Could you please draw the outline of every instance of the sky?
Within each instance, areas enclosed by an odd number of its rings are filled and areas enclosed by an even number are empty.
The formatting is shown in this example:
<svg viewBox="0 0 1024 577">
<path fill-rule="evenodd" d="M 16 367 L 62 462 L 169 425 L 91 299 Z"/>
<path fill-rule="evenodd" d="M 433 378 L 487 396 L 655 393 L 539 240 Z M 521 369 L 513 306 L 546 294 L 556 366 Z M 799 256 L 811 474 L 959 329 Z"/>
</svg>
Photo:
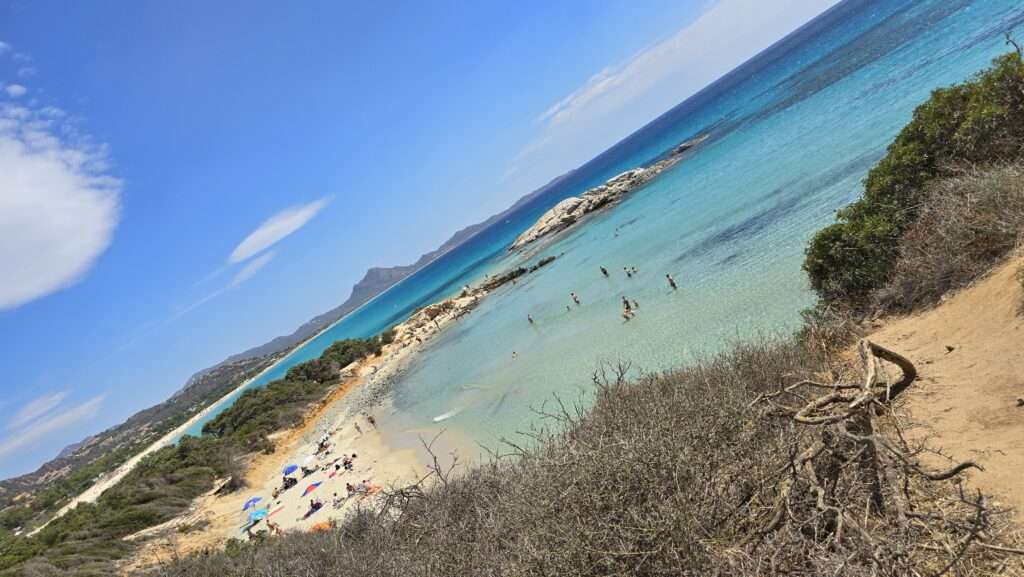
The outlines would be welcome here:
<svg viewBox="0 0 1024 577">
<path fill-rule="evenodd" d="M 833 5 L 835 0 L 702 0 L 463 2 L 286 3 L 261 1 L 79 2 L 0 0 L 0 365 L 0 478 L 30 472 L 69 444 L 121 422 L 136 411 L 167 399 L 194 372 L 264 342 L 343 302 L 367 268 L 411 263 L 462 227 L 483 220 L 558 175 L 579 166 Z"/>
</svg>

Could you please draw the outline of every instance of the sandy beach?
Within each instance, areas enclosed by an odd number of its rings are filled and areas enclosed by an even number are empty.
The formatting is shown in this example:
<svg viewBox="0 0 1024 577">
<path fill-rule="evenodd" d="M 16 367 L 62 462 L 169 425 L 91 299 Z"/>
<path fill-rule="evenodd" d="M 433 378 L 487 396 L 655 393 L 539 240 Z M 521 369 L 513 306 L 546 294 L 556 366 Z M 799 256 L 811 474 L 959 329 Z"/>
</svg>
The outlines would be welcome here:
<svg viewBox="0 0 1024 577">
<path fill-rule="evenodd" d="M 165 562 L 178 556 L 221 547 L 230 539 L 249 539 L 245 528 L 271 536 L 275 532 L 308 531 L 342 520 L 360 508 L 370 506 L 390 488 L 410 485 L 423 479 L 429 471 L 425 452 L 410 446 L 395 446 L 388 444 L 387 394 L 394 379 L 400 375 L 414 355 L 455 320 L 471 312 L 485 295 L 501 284 L 464 291 L 461 295 L 424 308 L 395 328 L 395 338 L 379 356 L 361 360 L 343 369 L 344 381 L 312 409 L 301 426 L 274 434 L 275 453 L 252 455 L 245 474 L 246 489 L 220 496 L 216 489 L 197 499 L 186 514 L 126 538 L 142 544 L 137 554 L 122 567 L 125 572 Z M 308 475 L 300 469 L 291 475 L 298 484 L 273 496 L 282 486 L 283 470 L 290 464 L 312 469 Z M 371 490 L 349 497 L 346 484 L 358 485 L 365 482 Z M 341 466 L 343 457 L 355 455 L 350 472 Z M 250 527 L 251 512 L 267 516 Z M 327 451 L 318 451 L 318 445 L 326 437 Z M 258 501 L 244 511 L 245 504 L 255 497 Z M 322 503 L 320 509 L 310 510 L 313 501 Z"/>
</svg>

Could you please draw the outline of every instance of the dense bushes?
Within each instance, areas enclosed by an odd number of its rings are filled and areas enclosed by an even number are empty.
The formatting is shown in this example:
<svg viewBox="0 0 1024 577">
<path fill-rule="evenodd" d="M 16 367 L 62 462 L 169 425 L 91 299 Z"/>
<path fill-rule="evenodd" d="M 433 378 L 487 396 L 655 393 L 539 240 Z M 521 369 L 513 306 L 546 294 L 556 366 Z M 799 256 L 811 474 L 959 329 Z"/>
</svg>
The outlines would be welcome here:
<svg viewBox="0 0 1024 577">
<path fill-rule="evenodd" d="M 912 121 L 903 129 L 889 148 L 887 154 L 868 174 L 862 198 L 839 211 L 837 223 L 820 231 L 809 244 L 804 265 L 813 287 L 824 301 L 843 303 L 859 309 L 870 303 L 871 293 L 887 283 L 896 265 L 898 242 L 917 219 L 922 207 L 931 202 L 929 183 L 939 177 L 955 175 L 966 166 L 1001 164 L 1024 157 L 1024 64 L 1019 53 L 1010 53 L 995 60 L 992 67 L 966 83 L 934 91 L 930 99 L 915 110 Z"/>
<path fill-rule="evenodd" d="M 786 339 L 741 345 L 729 353 L 666 374 L 628 383 L 621 378 L 599 379 L 596 401 L 589 410 L 555 403 L 548 407 L 554 432 L 539 433 L 525 449 L 510 443 L 485 463 L 455 475 L 437 474 L 432 486 L 393 490 L 380 509 L 363 509 L 332 533 L 294 534 L 190 558 L 153 570 L 158 577 L 291 577 L 500 575 L 504 576 L 693 575 L 935 575 L 950 558 L 941 545 L 962 542 L 971 509 L 956 501 L 952 484 L 927 483 L 931 492 L 923 499 L 919 480 L 894 470 L 882 489 L 886 503 L 903 503 L 905 507 L 870 508 L 871 493 L 856 463 L 864 449 L 837 439 L 844 429 L 800 425 L 758 399 L 807 378 L 843 378 L 841 366 L 821 348 Z M 852 517 L 839 543 L 826 511 L 817 508 L 813 489 L 798 479 L 799 455 L 805 455 L 826 486 L 822 499 L 826 507 L 846 507 Z M 975 547 L 953 561 L 958 575 L 994 574 L 1003 557 Z M 831 441 L 845 460 L 839 462 L 824 449 Z M 816 394 L 813 389 L 792 389 L 795 399 Z M 914 524 L 899 520 L 906 509 L 916 514 Z M 783 522 L 770 521 L 781 510 Z"/>
<path fill-rule="evenodd" d="M 884 311 L 905 312 L 937 302 L 947 293 L 976 279 L 1018 245 L 1024 230 L 1024 165 L 1013 164 L 986 170 L 972 170 L 956 176 L 944 178 L 929 185 L 927 190 L 928 202 L 922 204 L 916 221 L 908 227 L 898 246 L 896 264 L 890 279 L 876 294 L 873 303 Z"/>
</svg>

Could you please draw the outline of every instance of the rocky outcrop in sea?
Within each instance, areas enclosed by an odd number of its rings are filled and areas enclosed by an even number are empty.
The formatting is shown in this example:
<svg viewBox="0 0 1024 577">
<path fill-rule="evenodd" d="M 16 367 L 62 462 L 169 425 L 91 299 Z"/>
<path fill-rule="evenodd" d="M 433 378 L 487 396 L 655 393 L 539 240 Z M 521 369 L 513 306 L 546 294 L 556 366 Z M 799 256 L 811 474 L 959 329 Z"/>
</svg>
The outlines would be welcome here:
<svg viewBox="0 0 1024 577">
<path fill-rule="evenodd" d="M 574 225 L 587 214 L 612 205 L 620 201 L 624 196 L 645 184 L 662 172 L 682 160 L 682 155 L 708 138 L 704 135 L 685 142 L 674 148 L 668 156 L 650 165 L 633 169 L 622 173 L 610 179 L 602 185 L 591 189 L 579 196 L 566 198 L 542 215 L 536 223 L 520 235 L 510 246 L 509 251 L 521 248 L 547 236 L 560 232 Z"/>
</svg>

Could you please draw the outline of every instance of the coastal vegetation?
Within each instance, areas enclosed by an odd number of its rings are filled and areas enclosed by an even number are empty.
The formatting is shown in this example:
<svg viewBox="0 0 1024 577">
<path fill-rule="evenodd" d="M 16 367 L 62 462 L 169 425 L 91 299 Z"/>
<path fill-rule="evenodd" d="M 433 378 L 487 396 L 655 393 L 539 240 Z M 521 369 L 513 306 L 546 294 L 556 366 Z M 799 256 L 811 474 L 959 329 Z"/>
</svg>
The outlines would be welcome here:
<svg viewBox="0 0 1024 577">
<path fill-rule="evenodd" d="M 544 410 L 546 428 L 533 431 L 531 443 L 507 442 L 484 464 L 456 473 L 438 465 L 429 485 L 393 489 L 381 510 L 363 509 L 332 533 L 295 534 L 185 559 L 153 571 L 161 577 L 237 576 L 470 575 L 892 575 L 937 574 L 948 564 L 962 575 L 993 574 L 1006 553 L 971 544 L 983 538 L 995 548 L 1003 523 L 973 495 L 961 494 L 948 480 L 973 464 L 958 464 L 947 471 L 929 471 L 918 464 L 919 447 L 909 445 L 896 433 L 881 434 L 881 426 L 898 427 L 882 387 L 870 386 L 859 369 L 838 364 L 833 349 L 848 342 L 838 327 L 813 327 L 807 339 L 760 340 L 665 374 L 629 380 L 627 367 L 611 367 L 595 375 L 596 401 L 588 408 L 555 402 Z M 876 399 L 847 414 L 813 404 L 834 385 Z M 865 344 L 870 363 L 878 356 L 899 359 Z"/>
<path fill-rule="evenodd" d="M 273 357 L 245 359 L 224 363 L 194 376 L 185 387 L 168 400 L 135 414 L 123 423 L 87 439 L 77 447 L 49 462 L 34 473 L 0 482 L 0 550 L 16 529 L 25 533 L 45 523 L 65 504 L 157 440 L 187 421 L 191 416 L 273 362 Z"/>
<path fill-rule="evenodd" d="M 994 202 L 1020 188 L 1007 171 L 984 177 L 985 169 L 1018 161 L 1024 156 L 1024 62 L 1018 50 L 997 58 L 990 67 L 965 83 L 935 90 L 928 101 L 919 106 L 879 163 L 867 174 L 862 198 L 839 211 L 836 223 L 818 232 L 808 246 L 804 268 L 823 303 L 861 312 L 880 306 L 893 311 L 935 302 L 937 290 L 954 288 L 973 278 L 981 269 L 1006 253 L 1005 229 L 992 212 Z M 901 258 L 914 260 L 926 247 L 962 268 L 939 273 L 934 286 L 922 293 L 919 282 L 893 286 L 892 278 Z M 933 221 L 948 225 L 959 209 L 989 211 L 983 215 L 970 215 L 962 234 L 942 238 L 929 234 Z M 971 195 L 987 189 L 990 178 L 1002 191 L 976 202 Z M 902 271 L 906 276 L 914 267 L 909 262 Z"/>
<path fill-rule="evenodd" d="M 7 535 L 0 542 L 0 575 L 48 575 L 105 576 L 115 573 L 115 563 L 132 552 L 133 544 L 123 538 L 139 531 L 168 521 L 185 511 L 196 497 L 219 487 L 225 491 L 240 487 L 245 457 L 255 452 L 273 452 L 274 446 L 268 435 L 299 424 L 311 404 L 319 401 L 339 384 L 344 367 L 368 356 L 380 354 L 382 347 L 394 338 L 394 331 L 387 331 L 381 335 L 364 339 L 347 339 L 335 342 L 319 357 L 292 367 L 284 378 L 269 383 L 266 387 L 248 390 L 231 406 L 207 424 L 201 437 L 185 436 L 177 445 L 165 447 L 148 456 L 122 480 L 100 496 L 95 503 L 83 503 L 30 537 Z M 0 514 L 0 532 L 19 526 L 32 509 L 12 506 Z"/>
</svg>

